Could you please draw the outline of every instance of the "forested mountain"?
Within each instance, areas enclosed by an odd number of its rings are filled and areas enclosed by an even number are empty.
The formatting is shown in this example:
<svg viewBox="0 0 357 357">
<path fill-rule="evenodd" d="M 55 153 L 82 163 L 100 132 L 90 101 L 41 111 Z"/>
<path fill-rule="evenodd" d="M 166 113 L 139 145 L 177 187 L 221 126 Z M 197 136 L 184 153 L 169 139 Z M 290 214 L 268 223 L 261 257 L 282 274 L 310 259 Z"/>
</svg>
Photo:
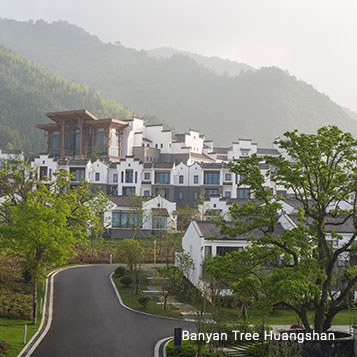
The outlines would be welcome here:
<svg viewBox="0 0 357 357">
<path fill-rule="evenodd" d="M 163 47 L 145 51 L 151 56 L 157 58 L 169 58 L 177 54 L 186 56 L 193 59 L 198 63 L 220 75 L 231 76 L 237 76 L 243 71 L 249 70 L 253 71 L 256 69 L 246 64 L 241 63 L 227 59 L 224 59 L 214 56 L 209 57 L 187 51 L 178 50 L 173 48 L 167 47 Z"/>
<path fill-rule="evenodd" d="M 254 71 L 243 71 L 236 77 L 221 76 L 200 65 L 194 59 L 181 55 L 176 55 L 166 59 L 151 58 L 145 51 L 139 51 L 127 48 L 118 44 L 104 43 L 82 29 L 62 21 L 49 24 L 44 21 L 30 22 L 19 22 L 11 20 L 0 20 L 0 43 L 31 60 L 69 80 L 75 81 L 97 89 L 103 94 L 138 112 L 156 115 L 162 120 L 173 124 L 180 131 L 192 127 L 200 130 L 220 145 L 228 145 L 233 140 L 244 137 L 252 138 L 262 144 L 271 145 L 272 139 L 287 130 L 296 128 L 308 132 L 327 124 L 335 124 L 357 135 L 357 123 L 349 117 L 341 107 L 306 83 L 277 68 L 264 68 Z M 84 106 L 74 101 L 76 109 Z"/>
<path fill-rule="evenodd" d="M 66 81 L 34 64 L 12 52 L 0 46 L 0 148 L 17 149 L 22 149 L 28 152 L 39 152 L 45 148 L 45 139 L 42 131 L 35 128 L 36 124 L 49 122 L 45 112 L 75 109 L 87 109 L 97 116 L 102 117 L 127 118 L 132 116 L 132 112 L 113 101 L 105 100 L 95 91 L 73 82 Z"/>
</svg>

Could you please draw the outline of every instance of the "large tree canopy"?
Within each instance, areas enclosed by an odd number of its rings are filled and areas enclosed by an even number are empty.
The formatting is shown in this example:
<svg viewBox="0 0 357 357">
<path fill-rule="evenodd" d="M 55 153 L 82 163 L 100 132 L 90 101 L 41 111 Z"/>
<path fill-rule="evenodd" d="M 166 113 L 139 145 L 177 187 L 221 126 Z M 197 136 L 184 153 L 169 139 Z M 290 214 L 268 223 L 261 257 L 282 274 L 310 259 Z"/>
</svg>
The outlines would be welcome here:
<svg viewBox="0 0 357 357">
<path fill-rule="evenodd" d="M 23 258 L 25 266 L 25 277 L 34 284 L 34 312 L 36 305 L 36 284 L 38 280 L 44 273 L 46 268 L 54 264 L 62 264 L 75 254 L 75 248 L 79 245 L 87 243 L 90 231 L 100 232 L 103 226 L 102 218 L 107 202 L 106 197 L 100 192 L 93 193 L 84 181 L 74 188 L 70 188 L 71 176 L 65 171 L 55 172 L 53 180 L 41 181 L 35 169 L 21 163 L 15 163 L 3 162 L 0 171 L 0 188 L 2 196 L 0 204 L 0 250 L 9 255 Z"/>
<path fill-rule="evenodd" d="M 356 251 L 355 240 L 357 233 L 356 201 L 357 197 L 357 178 L 356 155 L 357 141 L 348 133 L 344 133 L 334 126 L 320 128 L 316 134 L 312 135 L 301 134 L 296 131 L 285 133 L 285 139 L 277 141 L 284 154 L 279 157 L 265 157 L 265 161 L 271 166 L 266 177 L 262 176 L 258 166 L 261 160 L 255 155 L 231 164 L 231 171 L 244 175 L 239 185 L 247 185 L 255 199 L 239 207 L 235 206 L 230 210 L 235 223 L 233 227 L 222 222 L 222 230 L 227 236 L 248 235 L 250 244 L 246 249 L 221 257 L 216 257 L 207 264 L 207 270 L 217 278 L 225 280 L 236 293 L 250 297 L 252 301 L 272 305 L 284 305 L 294 310 L 300 318 L 306 330 L 310 330 L 311 323 L 318 332 L 326 331 L 331 326 L 333 318 L 339 311 L 349 308 L 353 302 L 352 292 L 357 280 L 357 267 L 353 265 L 351 258 Z M 282 213 L 282 197 L 274 196 L 272 190 L 265 186 L 268 178 L 279 187 L 284 186 L 298 202 L 298 224 L 291 230 L 277 231 L 278 223 Z M 340 227 L 348 222 L 350 229 L 349 235 L 342 235 Z M 351 201 L 351 209 L 341 210 L 343 201 Z M 311 308 L 314 312 L 314 321 L 310 321 L 307 312 Z"/>
</svg>

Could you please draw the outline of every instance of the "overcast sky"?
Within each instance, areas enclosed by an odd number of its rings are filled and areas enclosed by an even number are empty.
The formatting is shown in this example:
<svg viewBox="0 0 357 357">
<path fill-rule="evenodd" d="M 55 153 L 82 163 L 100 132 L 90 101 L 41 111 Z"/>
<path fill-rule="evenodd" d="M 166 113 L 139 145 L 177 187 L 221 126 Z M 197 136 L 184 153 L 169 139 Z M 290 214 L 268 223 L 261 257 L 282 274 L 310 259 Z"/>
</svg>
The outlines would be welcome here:
<svg viewBox="0 0 357 357">
<path fill-rule="evenodd" d="M 98 36 L 104 41 L 120 41 L 124 46 L 140 49 L 150 49 L 163 46 L 168 46 L 207 55 L 213 55 L 246 63 L 255 67 L 275 65 L 287 70 L 299 78 L 306 81 L 341 105 L 357 110 L 357 0 L 99 0 L 0 0 L 0 17 L 20 20 L 43 19 L 50 22 L 61 19 L 77 25 Z"/>
</svg>

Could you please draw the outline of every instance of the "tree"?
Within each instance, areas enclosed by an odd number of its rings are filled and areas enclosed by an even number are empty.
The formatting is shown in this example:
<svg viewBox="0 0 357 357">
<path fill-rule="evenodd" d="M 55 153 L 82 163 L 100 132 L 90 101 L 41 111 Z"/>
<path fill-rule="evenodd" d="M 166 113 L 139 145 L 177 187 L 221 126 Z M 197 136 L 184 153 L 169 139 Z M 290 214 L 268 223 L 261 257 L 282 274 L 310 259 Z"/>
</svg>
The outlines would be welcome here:
<svg viewBox="0 0 357 357">
<path fill-rule="evenodd" d="M 167 301 L 170 296 L 178 292 L 182 286 L 183 277 L 183 273 L 181 269 L 174 266 L 167 266 L 158 269 L 158 274 L 156 280 L 161 287 L 163 299 L 164 299 L 163 308 L 165 311 L 167 308 Z"/>
<path fill-rule="evenodd" d="M 286 154 L 278 157 L 264 157 L 270 168 L 266 178 L 262 176 L 258 166 L 261 160 L 255 155 L 230 165 L 231 171 L 245 175 L 239 185 L 247 185 L 255 199 L 240 207 L 234 206 L 230 212 L 235 222 L 233 227 L 225 223 L 221 224 L 223 233 L 228 237 L 235 237 L 242 234 L 249 235 L 250 246 L 244 250 L 222 257 L 216 257 L 207 264 L 207 269 L 219 279 L 225 279 L 234 291 L 244 292 L 250 295 L 255 302 L 273 306 L 279 304 L 294 310 L 302 321 L 306 331 L 310 331 L 311 322 L 307 314 L 308 309 L 312 308 L 315 313 L 313 324 L 316 332 L 323 332 L 330 328 L 333 318 L 338 312 L 349 308 L 352 304 L 350 294 L 357 281 L 357 267 L 353 265 L 347 257 L 357 252 L 354 242 L 357 235 L 357 220 L 356 207 L 357 193 L 356 140 L 348 133 L 344 133 L 334 126 L 320 128 L 315 135 L 300 134 L 296 131 L 284 133 L 285 139 L 276 142 Z M 297 228 L 280 233 L 275 230 L 282 210 L 282 197 L 272 197 L 272 191 L 266 187 L 265 180 L 269 178 L 277 185 L 281 185 L 291 192 L 300 205 Z M 341 237 L 338 228 L 347 222 L 354 228 L 352 234 L 347 238 Z M 351 209 L 343 210 L 339 208 L 342 201 L 352 201 Z M 343 263 L 344 267 L 340 268 L 338 263 Z"/>
<path fill-rule="evenodd" d="M 136 286 L 135 287 L 134 294 L 139 294 L 141 289 L 140 286 L 140 266 L 144 255 L 144 251 L 142 246 L 140 245 L 139 241 L 131 239 L 124 239 L 121 244 L 118 251 L 119 259 L 127 264 L 130 271 L 134 272 Z"/>
<path fill-rule="evenodd" d="M 0 206 L 0 250 L 4 251 L 6 254 L 23 258 L 25 267 L 24 276 L 33 286 L 33 319 L 35 324 L 36 317 L 37 283 L 44 273 L 47 267 L 54 264 L 62 264 L 75 254 L 75 247 L 81 244 L 86 244 L 88 239 L 88 232 L 98 219 L 99 201 L 95 201 L 95 210 L 92 206 L 95 196 L 84 182 L 74 189 L 70 187 L 70 175 L 64 171 L 55 173 L 55 180 L 43 182 L 37 178 L 37 170 L 21 163 L 4 163 L 0 170 L 0 179 L 3 201 Z"/>
</svg>

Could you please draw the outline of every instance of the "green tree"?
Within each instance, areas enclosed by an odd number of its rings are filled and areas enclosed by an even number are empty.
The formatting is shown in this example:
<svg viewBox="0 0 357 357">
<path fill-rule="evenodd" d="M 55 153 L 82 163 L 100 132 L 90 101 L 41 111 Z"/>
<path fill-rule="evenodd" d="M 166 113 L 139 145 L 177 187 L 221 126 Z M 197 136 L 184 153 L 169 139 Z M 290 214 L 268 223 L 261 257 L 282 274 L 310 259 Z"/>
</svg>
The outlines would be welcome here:
<svg viewBox="0 0 357 357">
<path fill-rule="evenodd" d="M 144 249 L 140 244 L 138 240 L 128 239 L 124 239 L 121 243 L 118 249 L 118 253 L 119 259 L 123 262 L 127 264 L 130 271 L 134 273 L 135 281 L 135 287 L 134 294 L 139 294 L 141 290 L 140 285 L 140 281 L 141 271 L 140 267 L 144 254 Z"/>
<path fill-rule="evenodd" d="M 234 291 L 246 292 L 258 303 L 268 305 L 284 305 L 296 312 L 308 332 L 311 328 L 307 312 L 310 307 L 315 311 L 313 324 L 316 331 L 321 332 L 330 328 L 333 318 L 338 312 L 349 308 L 351 301 L 350 295 L 357 281 L 357 267 L 351 264 L 348 257 L 356 251 L 354 243 L 357 233 L 356 218 L 357 182 L 356 153 L 357 141 L 348 133 L 344 133 L 335 126 L 320 128 L 315 135 L 300 134 L 296 131 L 284 133 L 286 138 L 277 142 L 286 155 L 264 158 L 271 168 L 266 177 L 262 176 L 258 166 L 261 160 L 255 155 L 231 165 L 231 172 L 245 175 L 240 185 L 247 185 L 255 199 L 241 206 L 232 208 L 231 214 L 235 222 L 233 227 L 223 223 L 221 231 L 229 237 L 245 234 L 249 236 L 250 246 L 242 251 L 222 257 L 217 257 L 207 263 L 207 269 L 217 278 L 226 280 Z M 291 191 L 300 205 L 297 228 L 280 233 L 275 230 L 282 210 L 281 197 L 272 198 L 272 191 L 266 187 L 265 180 L 269 177 L 275 183 Z M 348 239 L 342 237 L 338 228 L 347 222 L 354 230 Z M 341 202 L 353 200 L 352 209 L 344 210 L 339 208 Z M 338 267 L 338 261 L 344 264 L 343 268 Z"/>
<path fill-rule="evenodd" d="M 167 301 L 169 296 L 173 295 L 179 291 L 182 287 L 183 277 L 183 273 L 181 269 L 173 266 L 167 266 L 158 269 L 158 273 L 156 278 L 156 282 L 160 285 L 163 299 L 164 299 L 163 308 L 165 311 L 167 308 Z"/>
<path fill-rule="evenodd" d="M 94 210 L 92 204 L 96 197 L 89 189 L 87 185 L 83 183 L 74 189 L 70 189 L 70 175 L 64 171 L 56 173 L 54 182 L 43 182 L 37 178 L 37 171 L 21 163 L 4 163 L 0 170 L 0 181 L 3 194 L 3 201 L 0 206 L 0 249 L 9 255 L 23 258 L 25 267 L 24 274 L 27 279 L 33 286 L 33 319 L 36 323 L 37 282 L 44 274 L 46 268 L 52 265 L 65 263 L 69 258 L 75 255 L 75 246 L 87 243 L 88 233 L 92 225 L 97 223 L 98 219 L 97 215 L 99 207 L 96 201 Z"/>
</svg>

